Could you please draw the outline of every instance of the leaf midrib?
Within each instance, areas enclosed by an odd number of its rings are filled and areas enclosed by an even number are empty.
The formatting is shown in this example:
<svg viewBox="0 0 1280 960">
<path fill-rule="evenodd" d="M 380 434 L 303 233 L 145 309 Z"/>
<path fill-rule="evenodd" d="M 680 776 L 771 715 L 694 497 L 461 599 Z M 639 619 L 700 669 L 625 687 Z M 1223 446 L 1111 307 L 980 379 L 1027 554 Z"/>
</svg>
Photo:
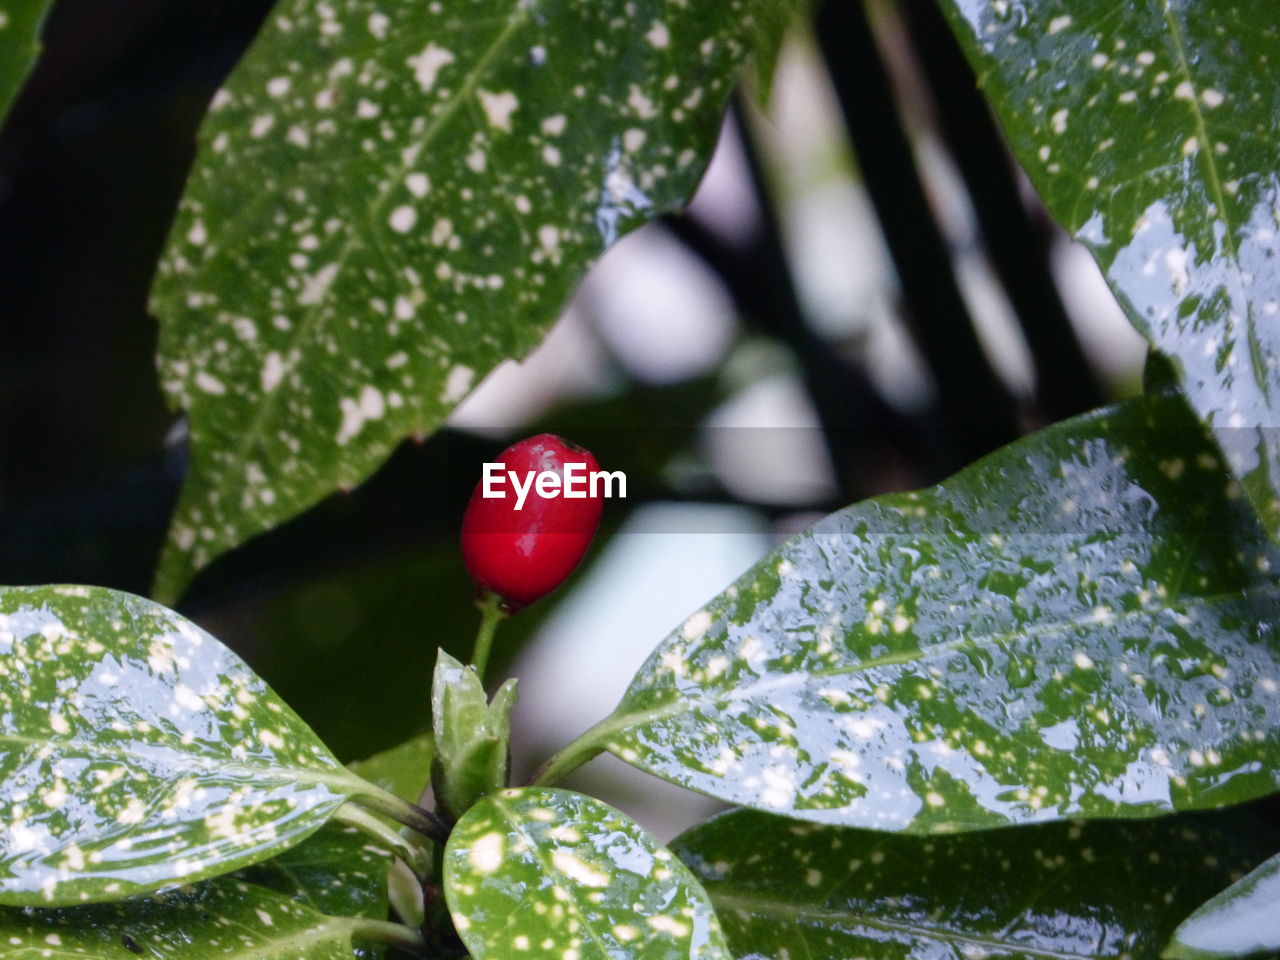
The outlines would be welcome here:
<svg viewBox="0 0 1280 960">
<path fill-rule="evenodd" d="M 503 30 L 480 59 L 456 92 L 441 108 L 414 144 L 416 157 L 426 150 L 468 97 L 474 93 L 485 70 L 513 34 L 528 18 L 529 5 L 519 4 Z M 328 293 L 338 281 L 352 253 L 364 243 L 360 233 L 352 228 L 347 241 L 339 251 L 335 260 L 337 267 L 334 279 L 318 302 L 310 307 L 288 341 L 288 348 L 291 352 L 309 337 L 328 299 Z M 228 467 L 229 474 L 235 475 L 243 466 L 249 452 L 259 440 L 264 424 L 278 402 L 276 398 L 284 393 L 282 387 L 271 391 L 260 405 Z M 401 161 L 386 180 L 384 186 L 367 208 L 366 221 L 372 234 L 378 235 L 377 221 L 394 191 L 410 168 L 402 150 Z"/>
<path fill-rule="evenodd" d="M 425 151 L 456 113 L 466 99 L 474 93 L 489 65 L 512 37 L 529 19 L 532 4 L 519 3 L 502 31 L 478 61 L 453 96 L 441 107 L 423 133 L 413 144 L 415 158 Z M 251 452 L 260 442 L 266 427 L 287 389 L 287 383 L 283 382 L 263 396 L 231 457 L 220 467 L 225 475 L 234 477 L 241 474 Z M 354 251 L 365 243 L 359 231 L 353 228 L 333 262 L 338 266 L 334 276 L 324 295 L 304 313 L 300 322 L 296 324 L 282 349 L 286 354 L 298 349 L 311 335 L 331 297 L 330 292 L 337 283 Z M 401 161 L 387 178 L 383 187 L 367 208 L 366 219 L 372 235 L 377 236 L 377 219 L 409 168 L 402 150 Z M 192 427 L 194 432 L 196 425 L 193 407 Z M 173 538 L 171 525 L 170 545 Z"/>
<path fill-rule="evenodd" d="M 176 764 L 173 769 L 183 772 L 218 771 L 233 775 L 241 771 L 268 776 L 291 772 L 307 773 L 306 777 L 283 777 L 287 780 L 345 787 L 344 794 L 359 792 L 360 781 L 353 775 L 329 774 L 303 767 L 287 766 L 270 766 L 240 763 L 227 764 L 202 758 L 166 743 L 159 743 L 154 745 L 188 761 L 186 765 Z M 36 738 L 8 732 L 0 732 L 0 742 L 32 747 L 66 747 L 127 762 L 154 763 L 154 757 L 116 746 L 105 746 L 95 741 L 80 741 Z"/>
<path fill-rule="evenodd" d="M 1169 30 L 1180 76 L 1193 89 L 1190 103 L 1202 156 L 1204 157 L 1208 181 L 1218 212 L 1227 228 L 1224 232 L 1224 238 L 1232 262 L 1240 273 L 1239 255 L 1228 214 L 1220 176 L 1213 154 L 1213 146 L 1209 138 L 1205 118 L 1198 99 L 1199 87 L 1191 73 L 1181 30 L 1171 11 L 1169 0 L 1162 0 L 1163 15 Z"/>
<path fill-rule="evenodd" d="M 271 957 L 293 949 L 327 941 L 334 941 L 342 937 L 350 938 L 351 932 L 349 924 L 341 922 L 339 918 L 330 918 L 323 914 L 317 914 L 322 918 L 320 923 L 314 926 L 309 926 L 288 936 L 277 939 L 268 938 L 265 944 L 247 946 L 231 954 L 222 954 L 218 960 L 267 960 Z M 248 933 L 261 935 L 261 931 L 257 931 L 238 922 L 236 926 Z M 272 952 L 266 955 L 262 952 L 264 948 L 270 948 Z"/>
<path fill-rule="evenodd" d="M 936 656 L 967 648 L 979 648 L 1002 642 L 1018 642 L 1037 637 L 1046 637 L 1096 622 L 1091 616 L 1013 632 L 960 636 L 952 640 L 925 648 L 904 651 L 827 670 L 787 674 L 750 685 L 713 690 L 712 695 L 693 698 L 680 691 L 675 692 L 677 699 L 658 707 L 626 714 L 616 714 L 594 729 L 594 742 L 601 743 L 621 732 L 694 710 L 706 703 L 720 704 L 753 698 L 763 693 L 826 678 L 845 676 L 880 667 L 925 662 Z M 1254 597 L 1261 593 L 1280 594 L 1280 584 L 1272 584 L 1265 588 L 1252 591 L 1221 593 L 1198 598 L 1196 604 L 1176 604 L 1172 601 L 1114 615 L 1107 625 L 1113 626 L 1124 621 L 1151 619 L 1180 607 L 1193 610 L 1208 609 L 1218 604 Z M 623 704 L 634 690 L 634 686 L 624 696 Z"/>
<path fill-rule="evenodd" d="M 970 934 L 903 921 L 895 921 L 860 913 L 834 910 L 813 905 L 775 900 L 766 898 L 716 892 L 712 890 L 709 895 L 720 915 L 722 910 L 744 910 L 756 916 L 765 915 L 780 919 L 814 922 L 827 925 L 836 924 L 847 925 L 851 921 L 887 933 L 903 933 L 915 938 L 931 938 L 952 945 L 971 945 L 985 948 L 992 952 L 1016 948 L 1019 953 L 1048 960 L 1103 960 L 1098 955 L 1057 951 L 975 934 Z"/>
<path fill-rule="evenodd" d="M 1243 293 L 1246 284 L 1224 190 L 1213 147 L 1208 134 L 1208 125 L 1196 94 L 1199 89 L 1192 76 L 1181 31 L 1171 11 L 1169 0 L 1164 0 L 1163 13 L 1169 29 L 1180 75 L 1191 86 L 1193 94 L 1190 102 L 1209 184 L 1216 208 L 1225 226 L 1223 237 L 1231 263 L 1237 274 L 1238 288 L 1247 304 L 1250 298 Z M 1260 355 L 1261 345 L 1252 310 L 1247 308 L 1244 312 L 1249 353 L 1254 378 L 1266 406 L 1271 407 L 1271 385 L 1268 379 L 1266 359 Z"/>
</svg>

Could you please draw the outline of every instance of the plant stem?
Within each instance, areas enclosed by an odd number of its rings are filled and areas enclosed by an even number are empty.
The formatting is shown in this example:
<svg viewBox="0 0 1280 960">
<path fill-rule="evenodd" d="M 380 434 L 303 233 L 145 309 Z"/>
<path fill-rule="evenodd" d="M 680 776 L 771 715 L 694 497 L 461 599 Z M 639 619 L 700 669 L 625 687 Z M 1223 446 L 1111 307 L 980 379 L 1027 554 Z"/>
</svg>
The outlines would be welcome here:
<svg viewBox="0 0 1280 960">
<path fill-rule="evenodd" d="M 423 932 L 431 946 L 438 951 L 443 951 L 445 944 L 451 935 L 456 936 L 444 893 L 444 846 L 438 845 L 434 848 L 430 883 L 424 884 L 423 891 L 424 921 Z"/>
<path fill-rule="evenodd" d="M 616 712 L 606 717 L 586 731 L 544 763 L 526 783 L 532 786 L 547 786 L 558 782 L 577 768 L 611 747 L 610 741 L 619 733 L 644 726 L 649 723 L 686 712 L 689 708 L 683 701 L 677 699 L 663 705 L 645 710 L 630 712 Z"/>
<path fill-rule="evenodd" d="M 443 844 L 447 840 L 450 828 L 444 820 L 433 812 L 406 801 L 366 781 L 360 780 L 360 790 L 351 800 L 367 808 L 384 814 L 416 831 L 436 843 Z"/>
<path fill-rule="evenodd" d="M 420 932 L 410 927 L 394 922 L 362 918 L 348 918 L 353 939 L 399 948 L 423 957 L 428 955 L 428 946 L 425 939 Z"/>
<path fill-rule="evenodd" d="M 350 804 L 344 804 L 336 813 L 334 819 L 352 826 L 376 840 L 406 863 L 418 878 L 424 878 L 428 874 L 430 859 L 430 850 L 409 838 L 394 830 L 376 817 Z"/>
<path fill-rule="evenodd" d="M 491 591 L 485 590 L 481 598 L 477 600 L 477 606 L 481 613 L 481 624 L 475 640 L 472 661 L 472 665 L 478 677 L 482 682 L 490 651 L 498 624 L 509 615 L 502 607 L 501 597 Z"/>
<path fill-rule="evenodd" d="M 554 755 L 537 770 L 529 781 L 529 785 L 540 786 L 553 785 L 578 768 L 604 751 L 608 735 L 613 731 L 616 721 L 615 717 L 609 717 L 589 729 Z"/>
</svg>

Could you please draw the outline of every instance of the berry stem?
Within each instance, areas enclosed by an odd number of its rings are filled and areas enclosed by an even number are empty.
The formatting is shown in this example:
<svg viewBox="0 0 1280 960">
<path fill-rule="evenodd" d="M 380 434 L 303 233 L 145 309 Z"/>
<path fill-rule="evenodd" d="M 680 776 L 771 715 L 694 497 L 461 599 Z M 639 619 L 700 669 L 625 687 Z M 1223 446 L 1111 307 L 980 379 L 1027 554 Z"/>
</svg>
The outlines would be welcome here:
<svg viewBox="0 0 1280 960">
<path fill-rule="evenodd" d="M 482 682 L 492 644 L 498 624 L 509 615 L 502 605 L 502 598 L 495 592 L 485 589 L 476 603 L 482 618 L 475 642 L 472 660 L 472 666 Z"/>
<path fill-rule="evenodd" d="M 611 716 L 592 727 L 549 759 L 537 769 L 529 781 L 529 785 L 548 786 L 556 784 L 580 766 L 593 759 L 604 751 L 609 736 L 614 732 L 615 718 Z"/>
</svg>

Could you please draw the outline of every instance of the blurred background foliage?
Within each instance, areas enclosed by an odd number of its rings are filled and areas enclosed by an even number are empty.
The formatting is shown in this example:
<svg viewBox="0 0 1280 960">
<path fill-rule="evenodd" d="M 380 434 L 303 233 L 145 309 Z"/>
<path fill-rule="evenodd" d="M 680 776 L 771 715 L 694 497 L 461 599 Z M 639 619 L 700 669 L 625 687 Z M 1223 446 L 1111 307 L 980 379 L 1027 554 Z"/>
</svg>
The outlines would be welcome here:
<svg viewBox="0 0 1280 960">
<path fill-rule="evenodd" d="M 1053 225 L 1012 160 L 962 54 L 933 3 L 831 0 L 792 32 L 767 93 L 748 82 L 726 121 L 720 149 L 691 208 L 624 239 L 592 272 L 543 346 L 525 364 L 500 367 L 429 441 L 406 444 L 372 480 L 226 556 L 200 577 L 180 608 L 239 651 L 344 759 L 371 754 L 428 727 L 429 679 L 437 645 L 466 658 L 477 618 L 455 543 L 461 514 L 483 461 L 517 437 L 547 429 L 590 447 L 605 467 L 627 471 L 629 498 L 609 503 L 602 537 L 568 587 L 505 625 L 490 676 L 519 673 L 517 770 L 524 770 L 612 708 L 632 672 L 664 633 L 778 540 L 824 512 L 877 493 L 927 485 L 1026 432 L 1138 389 L 1144 350 L 1088 257 Z M 0 379 L 0 583 L 86 582 L 146 593 L 184 466 L 183 426 L 164 406 L 154 378 L 155 321 L 146 312 L 147 287 L 194 152 L 193 137 L 205 106 L 268 12 L 268 1 L 58 0 L 45 27 L 45 51 L 0 135 L 0 294 L 5 374 Z M 706 808 L 672 816 L 662 784 L 643 794 L 621 767 L 602 759 L 577 775 L 605 800 L 625 792 L 639 818 L 668 836 Z"/>
</svg>

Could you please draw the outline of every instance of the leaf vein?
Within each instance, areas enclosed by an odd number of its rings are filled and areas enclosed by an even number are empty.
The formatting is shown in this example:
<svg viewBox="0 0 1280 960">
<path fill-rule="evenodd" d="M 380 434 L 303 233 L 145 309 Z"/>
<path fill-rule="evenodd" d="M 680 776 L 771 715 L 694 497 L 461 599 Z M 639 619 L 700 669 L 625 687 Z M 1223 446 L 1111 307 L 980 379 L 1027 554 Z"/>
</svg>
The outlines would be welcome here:
<svg viewBox="0 0 1280 960">
<path fill-rule="evenodd" d="M 884 933 L 908 935 L 915 940 L 929 938 L 953 945 L 966 944 L 985 948 L 990 951 L 1006 951 L 1013 947 L 1021 954 L 1046 960 L 1101 960 L 1097 955 L 1063 951 L 1000 940 L 978 934 L 972 934 L 906 921 L 893 920 L 807 904 L 800 904 L 759 897 L 708 891 L 718 910 L 741 910 L 757 916 L 770 914 L 773 918 L 828 925 L 838 925 L 846 932 L 851 921 Z"/>
</svg>

